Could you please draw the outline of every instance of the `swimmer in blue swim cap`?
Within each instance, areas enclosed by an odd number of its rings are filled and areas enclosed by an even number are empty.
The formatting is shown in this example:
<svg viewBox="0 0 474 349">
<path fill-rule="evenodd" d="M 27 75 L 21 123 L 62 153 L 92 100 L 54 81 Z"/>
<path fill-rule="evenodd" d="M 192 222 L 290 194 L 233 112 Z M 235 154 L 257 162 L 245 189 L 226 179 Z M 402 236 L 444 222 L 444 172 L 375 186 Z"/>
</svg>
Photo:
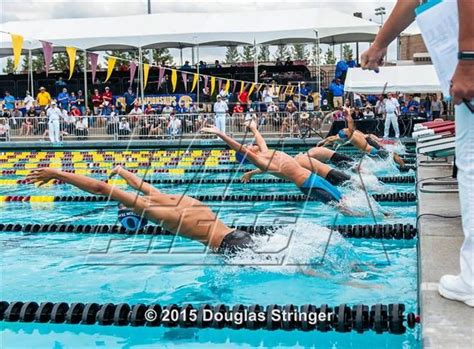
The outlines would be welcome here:
<svg viewBox="0 0 474 349">
<path fill-rule="evenodd" d="M 248 232 L 228 227 L 203 203 L 188 196 L 163 193 L 150 184 L 120 166 L 118 166 L 112 170 L 110 177 L 121 176 L 136 192 L 131 192 L 123 190 L 114 185 L 85 176 L 64 172 L 60 170 L 51 168 L 43 168 L 34 170 L 26 177 L 29 181 L 42 185 L 54 180 L 60 180 L 94 195 L 102 195 L 119 202 L 119 219 L 126 229 L 131 231 L 143 228 L 148 220 L 162 226 L 166 230 L 174 234 L 201 242 L 215 252 L 225 254 L 231 254 L 243 249 L 252 247 L 253 242 L 252 238 Z"/>
<path fill-rule="evenodd" d="M 345 116 L 348 123 L 348 127 L 340 130 L 337 135 L 328 137 L 317 145 L 318 147 L 322 147 L 336 143 L 344 143 L 349 142 L 358 149 L 372 157 L 377 157 L 383 159 L 389 158 L 391 154 L 385 150 L 379 139 L 373 135 L 367 135 L 355 129 L 355 125 L 351 115 L 351 112 L 349 108 L 345 108 L 344 111 Z M 393 153 L 393 159 L 402 169 L 405 165 L 405 163 L 401 157 L 397 154 Z"/>
<path fill-rule="evenodd" d="M 256 145 L 252 146 L 244 146 L 215 127 L 210 127 L 202 128 L 201 131 L 217 135 L 235 151 L 244 155 L 246 159 L 257 167 L 259 172 L 265 173 L 269 173 L 277 177 L 292 181 L 305 194 L 315 199 L 324 203 L 331 203 L 343 213 L 352 215 L 356 215 L 356 213 L 351 212 L 345 203 L 344 197 L 339 190 L 325 179 L 300 165 L 293 157 L 283 152 L 269 149 L 264 139 L 259 132 L 255 121 L 246 121 L 245 126 L 252 132 L 255 139 Z"/>
</svg>

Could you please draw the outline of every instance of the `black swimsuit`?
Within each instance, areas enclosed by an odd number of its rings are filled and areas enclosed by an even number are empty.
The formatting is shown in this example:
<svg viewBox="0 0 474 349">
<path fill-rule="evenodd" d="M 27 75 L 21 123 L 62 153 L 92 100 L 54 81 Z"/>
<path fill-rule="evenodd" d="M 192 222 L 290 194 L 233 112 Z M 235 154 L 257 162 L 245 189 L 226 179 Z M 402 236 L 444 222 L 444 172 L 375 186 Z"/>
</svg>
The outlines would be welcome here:
<svg viewBox="0 0 474 349">
<path fill-rule="evenodd" d="M 249 233 L 241 230 L 236 229 L 232 232 L 226 235 L 222 241 L 217 253 L 226 254 L 233 254 L 241 250 L 253 246 L 253 240 Z"/>
</svg>

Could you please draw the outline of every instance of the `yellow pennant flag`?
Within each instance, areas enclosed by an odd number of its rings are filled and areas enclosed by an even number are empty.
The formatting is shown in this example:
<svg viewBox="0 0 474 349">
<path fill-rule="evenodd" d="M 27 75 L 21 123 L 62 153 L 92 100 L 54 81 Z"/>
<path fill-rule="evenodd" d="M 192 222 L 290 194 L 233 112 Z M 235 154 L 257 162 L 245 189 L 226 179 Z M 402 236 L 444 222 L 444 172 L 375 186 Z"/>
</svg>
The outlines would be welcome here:
<svg viewBox="0 0 474 349">
<path fill-rule="evenodd" d="M 66 51 L 69 59 L 69 67 L 70 71 L 68 80 L 69 78 L 70 80 L 72 76 L 74 71 L 76 58 L 76 53 L 77 49 L 73 47 L 66 47 Z"/>
<path fill-rule="evenodd" d="M 263 84 L 258 84 L 256 92 L 259 92 L 260 90 L 263 86 Z"/>
<path fill-rule="evenodd" d="M 149 73 L 150 67 L 150 65 L 146 63 L 144 64 L 143 65 L 143 69 L 144 83 L 144 88 L 146 88 L 148 80 Z"/>
<path fill-rule="evenodd" d="M 215 85 L 216 79 L 215 77 L 211 77 L 211 96 L 212 96 L 215 89 Z"/>
<path fill-rule="evenodd" d="M 252 84 L 249 91 L 248 95 L 251 96 L 253 91 L 255 87 L 255 83 L 252 83 Z"/>
<path fill-rule="evenodd" d="M 15 34 L 11 34 L 12 45 L 13 49 L 14 57 L 14 70 L 16 70 L 19 64 L 22 49 L 23 43 L 24 40 L 22 36 Z"/>
<path fill-rule="evenodd" d="M 199 77 L 199 75 L 195 73 L 192 75 L 194 75 L 192 85 L 191 91 L 189 92 L 194 92 L 192 91 L 196 88 Z M 196 92 L 199 93 L 199 91 Z"/>
<path fill-rule="evenodd" d="M 177 71 L 174 69 L 172 69 L 171 72 L 172 72 L 171 76 L 172 90 L 173 94 L 175 92 L 177 84 Z"/>
<path fill-rule="evenodd" d="M 240 94 L 244 91 L 245 85 L 244 81 L 241 81 Z"/>
<path fill-rule="evenodd" d="M 225 87 L 225 91 L 228 93 L 230 89 L 230 80 L 227 80 Z"/>
<path fill-rule="evenodd" d="M 116 58 L 114 57 L 108 57 L 107 74 L 105 82 L 107 82 L 109 79 L 112 73 L 116 63 Z"/>
</svg>

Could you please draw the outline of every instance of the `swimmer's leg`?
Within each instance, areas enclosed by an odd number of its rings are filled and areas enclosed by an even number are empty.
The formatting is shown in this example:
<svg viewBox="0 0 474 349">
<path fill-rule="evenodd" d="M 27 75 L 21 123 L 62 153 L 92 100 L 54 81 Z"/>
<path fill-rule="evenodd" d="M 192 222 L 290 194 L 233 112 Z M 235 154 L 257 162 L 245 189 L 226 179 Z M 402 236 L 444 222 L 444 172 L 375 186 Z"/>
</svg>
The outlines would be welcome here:
<svg viewBox="0 0 474 349">
<path fill-rule="evenodd" d="M 393 155 L 393 159 L 401 168 L 405 167 L 405 162 L 403 160 L 398 154 L 394 153 Z"/>
</svg>

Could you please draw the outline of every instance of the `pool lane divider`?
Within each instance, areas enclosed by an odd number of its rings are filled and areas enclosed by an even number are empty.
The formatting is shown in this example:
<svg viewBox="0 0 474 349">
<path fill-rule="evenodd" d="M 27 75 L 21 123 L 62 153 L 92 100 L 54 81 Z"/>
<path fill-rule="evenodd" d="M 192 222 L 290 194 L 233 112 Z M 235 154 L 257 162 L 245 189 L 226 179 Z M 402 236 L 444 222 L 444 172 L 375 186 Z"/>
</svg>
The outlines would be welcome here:
<svg viewBox="0 0 474 349">
<path fill-rule="evenodd" d="M 214 168 L 205 166 L 198 168 L 154 168 L 149 170 L 148 173 L 161 173 L 173 175 L 183 175 L 187 173 L 200 173 L 204 174 L 215 173 L 240 173 L 255 170 L 255 167 L 222 168 Z M 107 169 L 77 168 L 63 168 L 62 170 L 65 172 L 87 175 L 92 174 L 107 174 L 111 171 Z M 0 171 L 1 175 L 28 175 L 32 169 L 5 169 Z M 405 173 L 411 170 L 416 170 L 416 166 L 412 165 L 408 165 L 399 169 L 401 173 Z M 146 169 L 129 168 L 128 169 L 131 173 L 140 174 L 144 174 Z"/>
<path fill-rule="evenodd" d="M 319 201 L 315 198 L 311 198 L 303 194 L 288 194 L 284 195 L 268 194 L 264 194 L 260 195 L 195 195 L 190 197 L 200 201 L 215 202 L 252 202 L 261 201 L 294 202 Z M 115 201 L 107 196 L 85 196 L 0 196 L 0 202 L 85 202 L 98 202 Z M 397 192 L 398 193 L 376 194 L 371 195 L 376 201 L 381 202 L 411 203 L 417 200 L 415 193 Z"/>
<path fill-rule="evenodd" d="M 191 178 L 187 179 L 151 179 L 144 181 L 151 184 L 172 184 L 176 185 L 181 184 L 222 184 L 239 183 L 241 179 L 235 178 L 231 179 L 225 178 Z M 381 182 L 387 184 L 408 184 L 415 183 L 415 176 L 387 176 L 376 178 Z M 287 180 L 278 178 L 254 178 L 247 183 L 252 184 L 266 184 L 291 183 Z M 33 183 L 25 179 L 0 179 L 0 185 L 28 185 Z M 109 184 L 124 185 L 128 183 L 123 179 L 104 180 Z M 65 182 L 58 180 L 53 180 L 47 184 L 60 185 L 65 184 Z"/>
<path fill-rule="evenodd" d="M 29 224 L 9 223 L 7 224 L 0 224 L 0 232 L 20 232 L 29 234 L 44 233 L 61 233 L 84 234 L 114 234 L 137 235 L 175 235 L 160 226 L 154 225 L 149 225 L 137 231 L 130 231 L 119 225 L 99 225 L 63 224 L 59 223 L 55 224 Z M 342 225 L 328 226 L 327 229 L 332 229 L 340 233 L 344 238 L 380 239 L 411 240 L 417 237 L 417 228 L 410 224 L 379 224 L 377 225 Z M 262 234 L 269 235 L 278 229 L 292 226 L 286 225 L 269 226 L 263 225 L 254 225 L 252 226 L 233 226 L 233 228 L 246 231 L 252 234 Z"/>
<path fill-rule="evenodd" d="M 187 304 L 170 304 L 166 305 L 156 304 L 146 305 L 141 303 L 137 304 L 89 303 L 44 302 L 40 303 L 16 301 L 12 302 L 0 301 L 0 320 L 7 322 L 42 323 L 55 324 L 116 326 L 186 328 L 195 328 L 267 330 L 338 332 L 345 333 L 350 332 L 363 333 L 371 330 L 377 334 L 387 333 L 399 336 L 407 332 L 407 327 L 413 329 L 421 318 L 413 313 L 405 314 L 405 304 L 376 304 L 371 306 L 362 304 L 353 305 L 341 304 L 337 306 L 305 304 L 300 306 L 291 304 L 282 305 L 272 304 L 265 306 L 257 304 L 249 305 L 237 304 L 232 306 L 223 304 L 201 304 L 197 305 Z"/>
</svg>

